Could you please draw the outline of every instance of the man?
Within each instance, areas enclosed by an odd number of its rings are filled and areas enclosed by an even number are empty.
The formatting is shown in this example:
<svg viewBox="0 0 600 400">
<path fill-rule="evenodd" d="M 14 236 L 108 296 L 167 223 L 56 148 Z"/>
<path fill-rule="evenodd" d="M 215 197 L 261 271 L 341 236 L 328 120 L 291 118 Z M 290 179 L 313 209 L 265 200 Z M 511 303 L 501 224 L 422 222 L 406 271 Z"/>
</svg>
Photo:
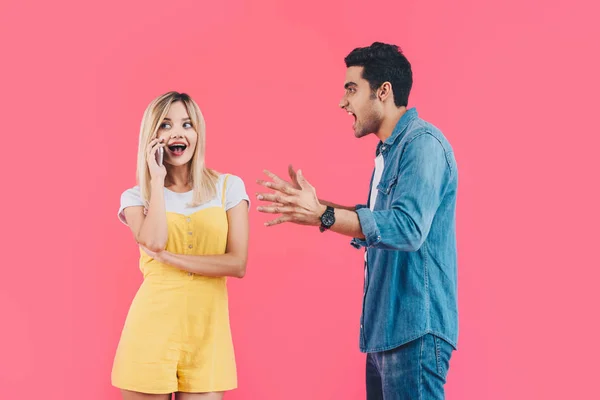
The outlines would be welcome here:
<svg viewBox="0 0 600 400">
<path fill-rule="evenodd" d="M 258 193 L 258 199 L 272 203 L 258 208 L 260 212 L 282 214 L 277 219 L 267 222 L 268 226 L 289 222 L 320 227 L 321 233 L 328 230 L 352 237 L 354 247 L 366 247 L 363 310 L 360 327 L 360 351 L 367 353 L 366 379 L 367 399 L 442 399 L 451 356 L 456 347 L 458 330 L 455 216 L 457 181 L 457 167 L 452 148 L 439 129 L 419 118 L 416 109 L 406 109 L 412 84 L 411 65 L 396 45 L 374 43 L 368 47 L 355 49 L 344 59 L 347 67 L 344 95 L 340 103 L 341 108 L 355 117 L 354 132 L 357 139 L 374 133 L 380 140 L 376 151 L 375 166 L 367 204 L 353 207 L 342 206 L 318 199 L 315 188 L 309 184 L 300 170 L 296 173 L 290 165 L 291 184 L 266 170 L 271 181 L 257 181 L 263 186 L 273 189 L 274 193 Z"/>
</svg>

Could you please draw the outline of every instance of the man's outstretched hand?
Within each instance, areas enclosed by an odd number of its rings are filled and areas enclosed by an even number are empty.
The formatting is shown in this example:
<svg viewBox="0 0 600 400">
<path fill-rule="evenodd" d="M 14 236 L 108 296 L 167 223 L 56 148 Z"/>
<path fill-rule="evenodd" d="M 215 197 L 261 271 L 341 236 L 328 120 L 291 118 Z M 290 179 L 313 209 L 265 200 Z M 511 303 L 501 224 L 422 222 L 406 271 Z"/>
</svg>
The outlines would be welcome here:
<svg viewBox="0 0 600 400">
<path fill-rule="evenodd" d="M 263 172 L 272 180 L 257 180 L 257 183 L 265 187 L 274 191 L 273 193 L 257 193 L 257 199 L 266 202 L 270 202 L 270 204 L 258 207 L 258 211 L 269 214 L 282 214 L 277 218 L 264 223 L 267 227 L 287 222 L 291 222 L 299 225 L 320 226 L 321 222 L 320 218 L 326 209 L 325 205 L 320 204 L 315 189 L 304 177 L 301 170 L 296 173 L 290 164 L 288 171 L 292 183 L 288 182 L 267 170 Z"/>
</svg>

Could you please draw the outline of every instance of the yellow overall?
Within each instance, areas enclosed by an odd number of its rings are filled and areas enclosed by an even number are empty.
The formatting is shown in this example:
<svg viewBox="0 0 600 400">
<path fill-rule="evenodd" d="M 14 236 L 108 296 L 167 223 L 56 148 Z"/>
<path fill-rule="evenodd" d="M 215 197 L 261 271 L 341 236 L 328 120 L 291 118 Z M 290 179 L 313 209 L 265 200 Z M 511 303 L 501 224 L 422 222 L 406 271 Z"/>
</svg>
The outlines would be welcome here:
<svg viewBox="0 0 600 400">
<path fill-rule="evenodd" d="M 200 392 L 226 391 L 237 387 L 236 366 L 229 322 L 228 297 L 225 277 L 206 277 L 187 272 L 158 262 L 141 251 L 140 266 L 144 279 L 131 305 L 116 353 L 112 373 L 112 384 L 118 388 L 145 393 Z M 228 221 L 225 209 L 225 190 L 228 176 L 226 176 L 221 196 L 221 206 L 204 208 L 190 215 L 167 212 L 168 234 L 167 251 L 177 254 L 190 255 L 217 255 L 225 253 L 228 233 Z"/>
</svg>

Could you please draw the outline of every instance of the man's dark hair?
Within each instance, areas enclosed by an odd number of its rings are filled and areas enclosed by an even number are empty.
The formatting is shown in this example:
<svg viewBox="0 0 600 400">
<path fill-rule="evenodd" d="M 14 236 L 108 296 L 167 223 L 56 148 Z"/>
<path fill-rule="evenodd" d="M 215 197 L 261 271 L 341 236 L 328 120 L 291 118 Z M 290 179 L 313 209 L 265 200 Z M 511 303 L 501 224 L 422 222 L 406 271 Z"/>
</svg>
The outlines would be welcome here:
<svg viewBox="0 0 600 400">
<path fill-rule="evenodd" d="M 395 105 L 399 107 L 408 105 L 408 100 L 412 85 L 412 74 L 411 65 L 398 46 L 379 42 L 375 42 L 370 46 L 355 49 L 347 55 L 345 59 L 346 67 L 358 66 L 363 67 L 362 77 L 369 82 L 370 88 L 374 92 L 385 82 L 391 82 Z"/>
</svg>

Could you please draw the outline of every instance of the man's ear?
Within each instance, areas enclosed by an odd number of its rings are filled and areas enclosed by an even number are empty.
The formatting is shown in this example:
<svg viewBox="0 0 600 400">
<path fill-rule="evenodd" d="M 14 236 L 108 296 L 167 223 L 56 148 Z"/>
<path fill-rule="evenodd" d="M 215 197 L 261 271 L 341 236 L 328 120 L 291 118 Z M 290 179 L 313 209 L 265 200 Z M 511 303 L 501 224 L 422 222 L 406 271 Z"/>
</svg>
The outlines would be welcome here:
<svg viewBox="0 0 600 400">
<path fill-rule="evenodd" d="M 392 94 L 392 87 L 390 82 L 384 82 L 380 87 L 378 90 L 377 96 L 379 100 L 383 102 L 384 101 L 389 98 Z"/>
</svg>

